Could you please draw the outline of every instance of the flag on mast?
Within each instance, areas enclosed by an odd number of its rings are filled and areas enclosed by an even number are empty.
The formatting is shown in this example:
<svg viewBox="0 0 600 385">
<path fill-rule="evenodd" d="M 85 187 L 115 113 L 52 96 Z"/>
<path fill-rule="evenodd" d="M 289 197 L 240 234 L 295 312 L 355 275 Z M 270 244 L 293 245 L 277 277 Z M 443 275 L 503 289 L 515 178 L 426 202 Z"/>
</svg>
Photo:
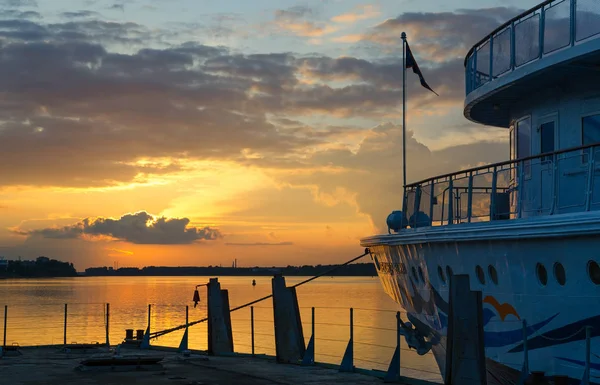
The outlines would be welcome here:
<svg viewBox="0 0 600 385">
<path fill-rule="evenodd" d="M 426 82 L 422 73 L 410 49 L 408 42 L 405 42 L 406 46 L 406 68 L 412 68 L 413 72 L 419 76 L 421 85 L 425 88 L 429 90 L 438 96 L 439 96 Z"/>
</svg>

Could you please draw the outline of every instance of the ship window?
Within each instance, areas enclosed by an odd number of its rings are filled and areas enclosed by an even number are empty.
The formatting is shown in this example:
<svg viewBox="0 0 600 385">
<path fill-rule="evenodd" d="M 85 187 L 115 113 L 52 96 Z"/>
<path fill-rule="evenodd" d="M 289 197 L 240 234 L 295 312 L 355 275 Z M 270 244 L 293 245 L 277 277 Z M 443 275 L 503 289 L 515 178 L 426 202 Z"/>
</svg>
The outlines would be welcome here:
<svg viewBox="0 0 600 385">
<path fill-rule="evenodd" d="M 482 270 L 481 266 L 477 265 L 476 268 L 476 274 L 478 279 L 481 284 L 485 284 L 485 275 L 483 269 Z"/>
<path fill-rule="evenodd" d="M 514 127 L 515 126 L 511 125 L 509 134 L 510 160 L 514 160 L 515 159 L 516 145 L 515 147 L 516 142 L 515 141 L 515 132 Z"/>
<path fill-rule="evenodd" d="M 539 283 L 543 286 L 547 286 L 548 276 L 547 271 L 543 264 L 539 263 L 538 263 L 536 267 L 536 272 Z"/>
<path fill-rule="evenodd" d="M 564 268 L 562 264 L 558 262 L 554 264 L 554 276 L 557 281 L 559 285 L 564 286 L 566 282 L 566 273 Z"/>
<path fill-rule="evenodd" d="M 416 270 L 416 269 L 413 265 L 412 270 L 412 274 L 414 278 L 415 281 L 418 282 L 418 278 Z"/>
<path fill-rule="evenodd" d="M 555 147 L 554 144 L 554 140 L 555 122 L 551 121 L 540 125 L 540 129 L 541 145 L 540 153 L 549 153 L 554 152 Z"/>
<path fill-rule="evenodd" d="M 521 159 L 522 158 L 531 156 L 531 119 L 532 118 L 528 117 L 517 122 L 517 158 Z M 528 162 L 524 162 L 524 176 L 529 178 L 530 174 L 529 160 Z"/>
<path fill-rule="evenodd" d="M 587 116 L 582 118 L 582 145 L 588 145 L 598 143 L 600 142 L 600 113 L 595 115 Z M 589 150 L 585 150 L 584 162 L 587 162 L 587 155 L 589 154 Z"/>
<path fill-rule="evenodd" d="M 453 274 L 453 272 L 452 268 L 448 265 L 446 268 L 446 275 L 448 280 L 450 280 Z"/>
<path fill-rule="evenodd" d="M 437 267 L 439 277 L 443 284 L 444 283 L 445 285 L 446 281 L 446 277 L 444 273 L 444 271 L 442 267 L 438 265 L 438 269 Z"/>
<path fill-rule="evenodd" d="M 596 285 L 600 285 L 600 267 L 597 262 L 593 261 L 589 261 L 588 264 L 588 274 L 592 282 Z"/>
<path fill-rule="evenodd" d="M 494 266 L 490 265 L 488 268 L 488 272 L 491 280 L 496 286 L 498 283 L 498 276 L 497 271 Z"/>
<path fill-rule="evenodd" d="M 425 282 L 425 280 L 422 268 L 419 265 L 418 270 L 419 276 L 422 282 Z"/>
</svg>

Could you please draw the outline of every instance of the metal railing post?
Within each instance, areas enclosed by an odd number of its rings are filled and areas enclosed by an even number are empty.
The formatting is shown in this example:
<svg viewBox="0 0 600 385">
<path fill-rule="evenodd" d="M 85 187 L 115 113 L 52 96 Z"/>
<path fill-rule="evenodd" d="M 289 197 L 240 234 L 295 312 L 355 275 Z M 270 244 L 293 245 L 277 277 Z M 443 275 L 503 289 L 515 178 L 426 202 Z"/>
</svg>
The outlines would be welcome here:
<svg viewBox="0 0 600 385">
<path fill-rule="evenodd" d="M 254 307 L 252 306 L 250 307 L 251 325 L 251 351 L 253 357 L 255 354 L 255 340 L 254 321 Z"/>
<path fill-rule="evenodd" d="M 4 314 L 4 325 L 3 342 L 3 346 L 5 349 L 6 345 L 7 327 L 7 317 L 8 307 L 9 306 L 5 305 Z"/>
<path fill-rule="evenodd" d="M 65 302 L 64 307 L 64 336 L 63 334 L 64 345 L 67 345 L 67 305 Z"/>
<path fill-rule="evenodd" d="M 448 225 L 454 224 L 453 223 L 454 218 L 453 207 L 454 202 L 453 191 L 453 181 L 451 176 L 450 178 L 449 183 L 448 194 L 449 192 L 448 209 Z"/>
<path fill-rule="evenodd" d="M 469 174 L 468 185 L 467 206 L 467 220 L 470 224 L 472 217 L 472 207 L 473 187 L 473 177 L 472 173 Z"/>
<path fill-rule="evenodd" d="M 106 303 L 106 318 L 105 322 L 106 332 L 106 343 L 107 347 L 110 347 L 109 333 L 110 317 L 110 304 L 108 303 Z"/>
<path fill-rule="evenodd" d="M 497 169 L 495 166 L 493 169 L 492 181 L 492 185 L 491 189 L 492 189 L 490 200 L 491 211 L 490 220 L 494 220 L 497 218 L 496 207 L 496 202 L 497 180 Z"/>
<path fill-rule="evenodd" d="M 511 28 L 510 42 L 511 46 L 510 51 L 510 66 L 511 70 L 514 70 L 516 66 L 516 36 L 515 23 L 513 22 L 512 21 L 510 29 Z"/>
<path fill-rule="evenodd" d="M 575 43 L 576 39 L 576 0 L 570 0 L 570 44 L 572 47 Z"/>
<path fill-rule="evenodd" d="M 433 227 L 434 219 L 434 202 L 435 186 L 435 182 L 433 181 L 431 181 L 430 194 L 430 220 Z"/>
<path fill-rule="evenodd" d="M 150 333 L 151 319 L 151 304 L 149 304 L 148 307 L 148 315 L 147 328 L 148 334 Z"/>
<path fill-rule="evenodd" d="M 545 31 L 545 9 L 543 6 L 540 11 L 539 33 L 539 58 L 541 59 L 543 56 L 544 52 L 545 36 L 544 37 Z"/>
<path fill-rule="evenodd" d="M 491 82 L 493 78 L 493 56 L 494 40 L 494 36 L 492 35 L 489 40 L 489 52 L 490 56 L 489 69 L 489 81 Z"/>
<path fill-rule="evenodd" d="M 595 148 L 593 147 L 589 148 L 588 165 L 587 183 L 586 198 L 586 211 L 590 211 L 592 198 L 593 180 L 594 168 L 595 156 L 594 158 Z"/>
<path fill-rule="evenodd" d="M 353 344 L 353 308 L 350 308 L 350 340 L 352 341 L 351 343 Z"/>
</svg>

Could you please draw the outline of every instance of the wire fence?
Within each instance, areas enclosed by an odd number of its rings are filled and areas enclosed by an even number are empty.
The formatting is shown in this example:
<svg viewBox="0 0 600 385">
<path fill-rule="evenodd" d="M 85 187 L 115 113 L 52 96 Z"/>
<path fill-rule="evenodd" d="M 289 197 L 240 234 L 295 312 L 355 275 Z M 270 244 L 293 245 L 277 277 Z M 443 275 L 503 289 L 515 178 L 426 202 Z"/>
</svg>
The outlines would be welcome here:
<svg viewBox="0 0 600 385">
<path fill-rule="evenodd" d="M 134 331 L 134 337 L 146 331 L 149 322 L 151 331 L 168 329 L 186 322 L 186 306 L 154 303 L 149 306 L 110 306 L 100 303 L 76 303 L 72 304 L 45 304 L 33 306 L 12 305 L 7 308 L 6 345 L 31 346 L 73 344 L 106 344 L 107 336 L 112 346 L 124 341 L 127 328 Z M 359 368 L 386 371 L 395 350 L 396 333 L 396 311 L 366 308 L 354 308 L 354 365 Z M 314 327 L 315 337 L 315 362 L 340 365 L 350 336 L 350 323 L 349 308 L 341 307 L 314 308 L 301 307 L 300 312 L 305 343 L 309 342 Z M 259 306 L 253 306 L 230 314 L 234 349 L 236 353 L 276 356 L 273 307 L 264 303 Z M 419 356 L 401 340 L 401 367 L 405 374 L 428 380 L 437 381 L 441 379 L 433 355 Z M 207 323 L 200 323 L 188 329 L 188 348 L 203 351 L 208 349 L 208 337 Z M 178 348 L 185 330 L 179 330 L 153 339 L 153 345 Z M 194 318 L 207 317 L 207 305 L 201 305 L 194 310 Z M 315 316 L 314 326 L 312 322 L 313 308 Z"/>
</svg>

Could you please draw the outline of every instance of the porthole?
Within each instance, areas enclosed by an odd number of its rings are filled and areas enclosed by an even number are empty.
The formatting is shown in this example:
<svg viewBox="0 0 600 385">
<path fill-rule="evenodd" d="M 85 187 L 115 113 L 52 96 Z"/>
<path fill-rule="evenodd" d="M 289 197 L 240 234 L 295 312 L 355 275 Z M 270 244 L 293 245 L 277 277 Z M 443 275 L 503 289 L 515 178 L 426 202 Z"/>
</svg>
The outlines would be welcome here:
<svg viewBox="0 0 600 385">
<path fill-rule="evenodd" d="M 416 269 L 413 265 L 412 270 L 412 274 L 415 281 L 418 282 L 418 278 Z"/>
<path fill-rule="evenodd" d="M 442 267 L 438 265 L 438 269 L 437 267 L 439 277 L 442 283 L 445 284 L 446 282 L 446 277 L 444 273 L 444 271 Z"/>
<path fill-rule="evenodd" d="M 564 286 L 566 282 L 566 273 L 564 268 L 562 264 L 558 262 L 556 262 L 553 268 L 554 276 L 559 285 Z"/>
<path fill-rule="evenodd" d="M 422 268 L 419 265 L 418 270 L 419 276 L 422 282 L 425 282 L 425 280 Z"/>
<path fill-rule="evenodd" d="M 483 269 L 482 270 L 481 266 L 477 265 L 476 268 L 476 274 L 478 279 L 481 284 L 485 284 L 485 275 Z"/>
<path fill-rule="evenodd" d="M 448 265 L 446 268 L 446 276 L 448 280 L 449 282 L 453 274 L 453 272 L 452 268 Z"/>
<path fill-rule="evenodd" d="M 588 266 L 587 268 L 589 277 L 594 284 L 596 285 L 600 285 L 600 268 L 599 264 L 595 261 L 590 261 L 588 262 Z"/>
<path fill-rule="evenodd" d="M 543 264 L 539 263 L 536 266 L 536 272 L 539 283 L 543 286 L 547 285 L 548 278 L 547 271 Z"/>
<path fill-rule="evenodd" d="M 494 266 L 490 265 L 488 268 L 488 273 L 490 278 L 492 282 L 496 285 L 498 284 L 498 276 L 496 268 Z"/>
</svg>

